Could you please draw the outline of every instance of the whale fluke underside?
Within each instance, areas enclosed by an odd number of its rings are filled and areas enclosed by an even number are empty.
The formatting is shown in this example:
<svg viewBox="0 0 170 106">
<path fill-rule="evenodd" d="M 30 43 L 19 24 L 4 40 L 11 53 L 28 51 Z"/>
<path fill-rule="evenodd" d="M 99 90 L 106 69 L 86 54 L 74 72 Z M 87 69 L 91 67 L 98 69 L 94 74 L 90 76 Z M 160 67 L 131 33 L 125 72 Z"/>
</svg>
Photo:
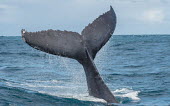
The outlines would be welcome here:
<svg viewBox="0 0 170 106">
<path fill-rule="evenodd" d="M 110 7 L 110 11 L 107 12 L 100 16 L 90 24 L 86 27 L 83 30 L 81 34 L 82 34 L 87 47 L 90 53 L 91 53 L 93 58 L 95 58 L 96 53 L 104 46 L 109 39 L 113 33 L 115 29 L 116 25 L 116 15 L 112 7 Z"/>
<path fill-rule="evenodd" d="M 114 32 L 116 25 L 116 15 L 112 7 L 111 6 L 109 11 L 100 16 L 90 24 L 82 31 L 81 35 L 78 33 L 69 31 L 51 30 L 35 32 L 28 32 L 25 30 L 21 30 L 23 40 L 32 47 L 39 50 L 52 54 L 61 56 L 75 59 L 81 64 L 82 64 L 86 74 L 86 77 L 89 93 L 92 96 L 103 99 L 110 103 L 117 103 L 116 99 L 115 98 L 100 76 L 100 75 L 95 65 L 93 60 L 95 57 L 97 53 L 106 43 Z"/>
<path fill-rule="evenodd" d="M 83 51 L 83 40 L 81 35 L 75 32 L 62 31 L 56 30 L 49 30 L 45 31 L 33 32 L 28 32 L 22 33 L 22 36 L 26 43 L 27 43 L 34 48 L 48 53 L 65 57 L 74 58 L 72 59 L 77 59 L 81 58 Z"/>
</svg>

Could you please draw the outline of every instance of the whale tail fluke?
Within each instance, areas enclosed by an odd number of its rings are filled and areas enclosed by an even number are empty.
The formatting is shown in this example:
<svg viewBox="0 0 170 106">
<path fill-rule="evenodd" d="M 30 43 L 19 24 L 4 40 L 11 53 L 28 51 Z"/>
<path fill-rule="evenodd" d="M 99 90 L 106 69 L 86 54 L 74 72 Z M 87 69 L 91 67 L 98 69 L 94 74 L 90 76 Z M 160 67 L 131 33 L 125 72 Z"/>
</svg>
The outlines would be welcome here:
<svg viewBox="0 0 170 106">
<path fill-rule="evenodd" d="M 45 52 L 48 53 L 55 55 L 59 55 L 60 56 L 72 58 L 77 60 L 81 59 L 84 51 L 83 50 L 83 40 L 81 35 L 75 32 L 68 31 L 52 30 L 43 31 L 35 32 L 27 32 L 23 30 L 22 31 L 22 37 L 26 43 L 30 45 L 30 46 L 34 48 Z"/>
<path fill-rule="evenodd" d="M 80 36 L 80 33 L 68 31 L 52 30 L 50 28 L 50 30 L 34 32 L 28 32 L 24 29 L 21 30 L 22 37 L 25 42 L 34 48 L 48 53 L 65 57 L 67 57 L 75 59 L 79 61 L 83 60 L 82 58 L 86 57 L 85 54 L 85 50 L 84 48 L 86 47 L 90 53 L 93 59 L 94 59 L 96 54 L 105 44 L 109 39 L 113 33 L 115 29 L 116 23 L 116 15 L 112 7 L 110 7 L 110 10 L 102 15 L 100 16 L 90 24 L 84 28 Z"/>
<path fill-rule="evenodd" d="M 110 7 L 110 10 L 102 15 L 101 15 L 90 24 L 83 29 L 82 33 L 81 33 L 84 39 L 84 41 L 86 44 L 86 46 L 88 49 L 93 58 L 94 59 L 97 53 L 106 43 L 109 39 L 113 33 L 115 29 L 116 25 L 116 15 L 112 7 Z"/>
<path fill-rule="evenodd" d="M 22 38 L 24 41 L 32 47 L 39 50 L 55 55 L 71 58 L 75 59 L 80 62 L 79 63 L 83 65 L 86 75 L 87 82 L 89 93 L 92 96 L 103 99 L 110 103 L 117 103 L 114 97 L 111 92 L 105 84 L 100 75 L 93 61 L 97 53 L 106 43 L 114 32 L 116 25 L 116 15 L 112 7 L 111 6 L 109 11 L 100 16 L 90 24 L 84 28 L 81 34 L 75 32 L 67 31 L 54 30 L 50 30 L 35 32 L 27 32 L 27 31 L 23 29 L 21 30 Z"/>
</svg>

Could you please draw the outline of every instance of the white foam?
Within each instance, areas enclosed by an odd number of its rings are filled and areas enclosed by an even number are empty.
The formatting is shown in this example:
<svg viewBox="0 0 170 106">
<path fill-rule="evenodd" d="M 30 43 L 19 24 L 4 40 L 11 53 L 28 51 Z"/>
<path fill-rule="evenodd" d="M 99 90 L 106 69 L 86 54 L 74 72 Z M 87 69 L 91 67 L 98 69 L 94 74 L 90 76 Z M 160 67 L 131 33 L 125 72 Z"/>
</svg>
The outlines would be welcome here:
<svg viewBox="0 0 170 106">
<path fill-rule="evenodd" d="M 90 94 L 87 93 L 82 94 L 84 93 L 81 94 L 77 94 L 73 93 L 62 92 L 62 94 L 55 93 L 51 92 L 51 93 L 43 91 L 39 91 L 39 93 L 49 94 L 54 96 L 58 96 L 66 98 L 72 98 L 80 100 L 87 101 L 101 102 L 106 103 L 106 101 L 102 99 L 96 98 L 88 95 Z"/>
<path fill-rule="evenodd" d="M 6 84 L 9 86 L 19 87 L 24 88 L 46 94 L 55 96 L 59 97 L 70 98 L 74 98 L 79 100 L 88 101 L 102 102 L 104 103 L 106 102 L 102 99 L 100 99 L 90 96 L 89 96 L 87 88 L 87 86 L 84 86 L 72 84 L 69 83 L 69 85 L 60 85 L 57 80 L 54 80 L 50 81 L 36 81 L 33 83 L 24 83 L 20 84 L 8 82 Z M 134 91 L 133 89 L 129 88 L 120 88 L 122 89 L 118 89 L 112 92 L 115 96 L 123 98 L 127 97 L 133 100 L 133 102 L 139 101 L 141 99 L 138 96 L 138 95 L 140 91 Z M 50 83 L 53 82 L 53 84 Z"/>
<path fill-rule="evenodd" d="M 102 102 L 104 103 L 106 102 L 102 99 L 100 99 L 90 96 L 89 96 L 86 84 L 83 84 L 84 81 L 81 81 L 76 79 L 77 81 L 76 83 L 75 80 L 72 82 L 64 82 L 60 80 L 45 80 L 47 81 L 41 80 L 35 80 L 28 83 L 15 83 L 7 82 L 7 85 L 11 86 L 24 88 L 35 91 L 39 91 L 38 92 L 47 94 L 59 97 L 70 98 L 74 98 L 79 100 L 88 101 Z M 119 89 L 114 90 L 116 91 L 112 91 L 112 92 L 115 96 L 123 98 L 127 97 L 133 100 L 131 101 L 134 102 L 141 100 L 140 99 L 138 96 L 138 95 L 140 91 L 136 91 L 131 88 L 121 88 Z"/>
<path fill-rule="evenodd" d="M 125 88 L 121 88 L 123 89 L 118 89 L 113 92 L 115 95 L 115 96 L 126 97 L 133 99 L 132 100 L 138 101 L 141 99 L 138 97 L 138 93 L 139 95 L 140 91 L 135 91 L 131 89 Z"/>
<path fill-rule="evenodd" d="M 25 34 L 25 32 L 27 31 L 23 30 L 22 33 Z"/>
</svg>

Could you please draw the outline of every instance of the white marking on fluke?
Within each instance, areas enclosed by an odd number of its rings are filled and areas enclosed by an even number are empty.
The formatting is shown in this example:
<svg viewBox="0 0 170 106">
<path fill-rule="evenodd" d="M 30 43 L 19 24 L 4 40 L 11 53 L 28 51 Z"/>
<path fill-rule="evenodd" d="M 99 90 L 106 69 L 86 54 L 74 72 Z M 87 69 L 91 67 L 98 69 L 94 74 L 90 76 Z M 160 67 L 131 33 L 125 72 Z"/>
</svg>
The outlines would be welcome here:
<svg viewBox="0 0 170 106">
<path fill-rule="evenodd" d="M 25 28 L 24 30 L 23 28 L 21 31 L 22 34 L 25 34 L 26 32 Z"/>
</svg>

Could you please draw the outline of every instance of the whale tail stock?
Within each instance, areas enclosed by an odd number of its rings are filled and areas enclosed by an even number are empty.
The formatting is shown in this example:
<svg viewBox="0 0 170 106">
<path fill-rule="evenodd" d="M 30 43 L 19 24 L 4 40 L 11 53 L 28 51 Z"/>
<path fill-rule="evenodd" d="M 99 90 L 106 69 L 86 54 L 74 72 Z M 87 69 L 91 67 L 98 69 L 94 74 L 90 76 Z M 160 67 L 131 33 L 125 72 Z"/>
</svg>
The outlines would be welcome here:
<svg viewBox="0 0 170 106">
<path fill-rule="evenodd" d="M 89 94 L 92 96 L 103 99 L 109 103 L 118 103 L 113 95 L 102 79 L 94 63 L 92 58 L 89 53 L 87 49 L 86 54 L 87 52 L 87 60 L 82 64 L 85 71 L 86 77 L 88 88 Z"/>
<path fill-rule="evenodd" d="M 106 100 L 109 103 L 117 103 L 116 99 L 115 98 L 100 76 L 100 75 L 93 61 L 97 53 L 106 43 L 114 32 L 116 25 L 116 15 L 112 7 L 110 7 L 110 10 L 100 16 L 90 24 L 86 27 L 83 30 L 81 34 L 74 32 L 69 31 L 51 30 L 36 32 L 28 32 L 25 30 L 21 31 L 22 35 L 22 39 L 29 45 L 34 48 L 51 54 L 75 59 L 81 64 L 82 64 L 85 71 L 88 88 L 89 94 L 92 96 Z"/>
</svg>

